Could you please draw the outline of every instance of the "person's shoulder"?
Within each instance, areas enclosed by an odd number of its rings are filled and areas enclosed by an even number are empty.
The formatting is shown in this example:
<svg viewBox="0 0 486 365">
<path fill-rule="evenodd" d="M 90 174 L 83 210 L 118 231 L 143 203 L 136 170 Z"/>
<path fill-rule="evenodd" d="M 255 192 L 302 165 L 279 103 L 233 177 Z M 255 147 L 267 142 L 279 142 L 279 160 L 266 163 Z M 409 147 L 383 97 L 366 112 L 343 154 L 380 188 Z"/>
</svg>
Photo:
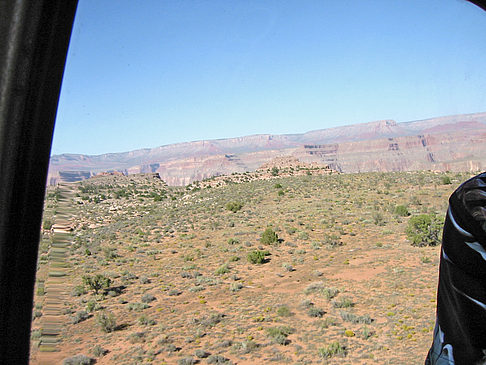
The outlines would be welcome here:
<svg viewBox="0 0 486 365">
<path fill-rule="evenodd" d="M 472 219 L 475 224 L 479 226 L 484 233 L 486 233 L 486 171 L 473 177 L 460 185 L 451 196 L 451 202 L 455 205 L 456 209 L 462 210 L 464 214 L 468 216 L 468 218 Z"/>
</svg>

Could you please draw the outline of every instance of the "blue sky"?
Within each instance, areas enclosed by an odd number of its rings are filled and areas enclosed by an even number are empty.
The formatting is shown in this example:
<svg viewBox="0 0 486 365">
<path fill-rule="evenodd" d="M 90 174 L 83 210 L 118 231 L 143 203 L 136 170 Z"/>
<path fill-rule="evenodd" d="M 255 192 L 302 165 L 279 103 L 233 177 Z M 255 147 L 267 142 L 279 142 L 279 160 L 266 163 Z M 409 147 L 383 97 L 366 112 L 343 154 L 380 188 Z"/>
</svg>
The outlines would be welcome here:
<svg viewBox="0 0 486 365">
<path fill-rule="evenodd" d="M 394 119 L 400 122 L 444 115 L 486 111 L 486 12 L 463 0 L 257 0 L 80 0 L 70 45 L 57 117 L 52 154 L 67 153 L 96 154 L 125 151 L 187 141 L 222 138 L 264 133 L 300 133 L 312 130 L 383 119 Z"/>
</svg>

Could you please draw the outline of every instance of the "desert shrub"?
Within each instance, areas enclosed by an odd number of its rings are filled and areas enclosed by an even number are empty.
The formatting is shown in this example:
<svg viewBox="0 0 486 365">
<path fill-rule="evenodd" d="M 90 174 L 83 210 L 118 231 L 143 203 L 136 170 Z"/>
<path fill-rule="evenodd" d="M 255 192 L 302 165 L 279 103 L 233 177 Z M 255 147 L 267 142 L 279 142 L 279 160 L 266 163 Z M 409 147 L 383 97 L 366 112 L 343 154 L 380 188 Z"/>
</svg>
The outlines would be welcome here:
<svg viewBox="0 0 486 365">
<path fill-rule="evenodd" d="M 80 311 L 78 311 L 75 315 L 70 318 L 71 322 L 71 323 L 76 324 L 85 320 L 89 318 L 90 316 L 86 311 L 82 310 Z"/>
<path fill-rule="evenodd" d="M 145 315 L 143 315 L 138 318 L 138 320 L 139 324 L 144 325 L 155 325 L 156 323 L 156 321 L 155 320 L 148 317 Z"/>
<path fill-rule="evenodd" d="M 273 327 L 267 328 L 267 335 L 276 343 L 283 345 L 287 345 L 289 342 L 287 338 L 288 336 L 294 332 L 294 331 L 291 327 L 285 326 L 280 326 L 276 327 Z"/>
<path fill-rule="evenodd" d="M 410 197 L 410 202 L 412 205 L 416 205 L 417 206 L 422 205 L 422 203 L 418 197 L 414 195 Z"/>
<path fill-rule="evenodd" d="M 108 247 L 104 247 L 102 250 L 104 254 L 106 260 L 112 260 L 119 257 L 119 256 L 116 251 L 118 250 L 116 248 Z"/>
<path fill-rule="evenodd" d="M 310 317 L 315 317 L 320 318 L 324 316 L 325 312 L 323 309 L 315 307 L 310 307 L 307 313 Z"/>
<path fill-rule="evenodd" d="M 111 283 L 111 279 L 101 274 L 97 274 L 93 276 L 84 275 L 82 279 L 85 286 L 86 286 L 90 289 L 95 291 L 96 294 L 98 294 L 99 290 L 104 288 L 108 288 L 109 287 Z"/>
<path fill-rule="evenodd" d="M 373 212 L 372 215 L 373 220 L 375 225 L 381 226 L 385 225 L 385 223 L 383 215 L 381 212 Z"/>
<path fill-rule="evenodd" d="M 441 239 L 440 235 L 443 227 L 443 223 L 436 215 L 428 214 L 420 214 L 410 218 L 406 230 L 407 237 L 411 242 L 413 246 L 423 247 L 424 246 L 435 246 L 440 244 Z"/>
<path fill-rule="evenodd" d="M 361 338 L 365 340 L 369 338 L 374 335 L 375 332 L 367 327 L 368 326 L 364 326 L 360 332 L 359 334 Z"/>
<path fill-rule="evenodd" d="M 409 216 L 410 214 L 407 207 L 404 205 L 399 205 L 395 207 L 394 213 L 399 216 L 406 217 L 404 216 Z"/>
<path fill-rule="evenodd" d="M 214 313 L 209 316 L 202 319 L 200 323 L 204 326 L 208 327 L 212 327 L 221 322 L 223 319 L 225 315 L 221 313 Z"/>
<path fill-rule="evenodd" d="M 359 316 L 353 313 L 348 312 L 344 311 L 340 311 L 340 315 L 343 320 L 343 321 L 350 322 L 356 324 L 358 323 L 363 324 L 371 324 L 374 320 L 368 315 Z"/>
<path fill-rule="evenodd" d="M 86 293 L 86 290 L 84 286 L 82 285 L 78 285 L 74 287 L 71 292 L 71 296 L 80 296 Z"/>
<path fill-rule="evenodd" d="M 302 240 L 306 240 L 309 239 L 309 234 L 305 231 L 300 231 L 298 235 L 298 238 Z"/>
<path fill-rule="evenodd" d="M 87 312 L 91 313 L 92 312 L 102 309 L 101 305 L 94 300 L 89 300 L 86 304 L 86 308 Z"/>
<path fill-rule="evenodd" d="M 431 259 L 430 258 L 426 256 L 422 256 L 420 259 L 422 263 L 430 263 L 431 261 Z"/>
<path fill-rule="evenodd" d="M 277 184 L 274 184 L 274 188 L 277 189 L 281 189 L 282 187 L 283 186 L 279 183 L 275 183 Z"/>
<path fill-rule="evenodd" d="M 114 290 L 109 290 L 111 291 L 108 291 L 107 295 L 110 297 L 115 297 L 119 295 L 119 293 L 118 292 Z"/>
<path fill-rule="evenodd" d="M 104 349 L 103 347 L 99 345 L 95 345 L 91 351 L 94 356 L 99 357 L 103 356 L 108 353 L 108 350 Z"/>
<path fill-rule="evenodd" d="M 282 264 L 282 268 L 283 268 L 287 271 L 292 272 L 294 270 L 292 265 L 288 263 L 284 263 Z"/>
<path fill-rule="evenodd" d="M 346 308 L 353 307 L 354 305 L 354 303 L 349 298 L 343 297 L 339 299 L 341 300 L 332 301 L 334 302 L 332 303 L 335 308 Z"/>
<path fill-rule="evenodd" d="M 321 248 L 321 243 L 316 241 L 312 241 L 314 242 L 311 242 L 311 245 L 313 249 L 317 250 Z"/>
<path fill-rule="evenodd" d="M 279 172 L 279 169 L 278 168 L 274 166 L 275 167 L 272 167 L 271 171 L 271 175 L 274 176 L 278 176 Z"/>
<path fill-rule="evenodd" d="M 177 364 L 180 365 L 189 365 L 196 364 L 198 361 L 191 357 L 187 357 L 179 359 Z"/>
<path fill-rule="evenodd" d="M 199 358 L 207 358 L 210 354 L 210 353 L 206 351 L 201 349 L 197 349 L 196 351 L 195 349 L 194 355 Z"/>
<path fill-rule="evenodd" d="M 207 363 L 210 364 L 229 364 L 231 363 L 230 360 L 221 355 L 212 355 L 207 358 Z"/>
<path fill-rule="evenodd" d="M 130 303 L 128 306 L 129 311 L 134 311 L 139 312 L 145 309 L 149 308 L 149 305 L 145 303 Z"/>
<path fill-rule="evenodd" d="M 297 230 L 297 228 L 293 227 L 288 227 L 287 226 L 286 231 L 289 235 L 295 234 Z"/>
<path fill-rule="evenodd" d="M 330 300 L 339 294 L 339 290 L 336 288 L 330 288 L 326 287 L 324 282 L 323 281 L 320 281 L 309 284 L 304 291 L 304 293 L 308 295 L 314 293 L 316 293 L 323 296 L 324 297 L 328 300 Z"/>
<path fill-rule="evenodd" d="M 228 210 L 234 213 L 235 213 L 243 208 L 243 203 L 236 201 L 232 201 L 234 202 L 228 202 L 225 207 Z"/>
<path fill-rule="evenodd" d="M 300 306 L 305 309 L 307 309 L 311 308 L 314 304 L 311 300 L 307 299 L 305 299 L 301 301 Z"/>
<path fill-rule="evenodd" d="M 247 259 L 248 261 L 253 264 L 262 264 L 266 262 L 267 262 L 266 255 L 267 257 L 270 253 L 267 251 L 256 250 L 249 253 L 248 252 Z"/>
<path fill-rule="evenodd" d="M 289 306 L 283 305 L 277 309 L 277 315 L 279 315 L 281 317 L 289 317 L 293 314 L 292 313 L 288 307 Z"/>
<path fill-rule="evenodd" d="M 142 343 L 146 341 L 146 336 L 145 332 L 134 332 L 136 333 L 131 333 L 128 337 L 128 341 L 132 344 L 138 343 Z"/>
<path fill-rule="evenodd" d="M 216 275 L 222 275 L 229 272 L 230 270 L 228 264 L 224 264 L 220 266 L 215 272 Z"/>
<path fill-rule="evenodd" d="M 336 355 L 345 356 L 346 354 L 346 348 L 343 346 L 338 342 L 334 342 L 324 347 L 319 349 L 319 355 L 324 359 L 332 357 Z"/>
<path fill-rule="evenodd" d="M 149 303 L 157 299 L 156 298 L 156 297 L 151 294 L 147 293 L 142 296 L 141 301 L 143 303 Z"/>
<path fill-rule="evenodd" d="M 94 363 L 94 359 L 91 358 L 80 354 L 81 355 L 76 355 L 72 357 L 64 359 L 63 364 L 64 365 L 90 365 Z"/>
<path fill-rule="evenodd" d="M 195 318 L 191 319 L 191 323 L 196 324 L 198 324 L 205 327 L 211 328 L 222 321 L 225 315 L 221 313 L 212 313 L 211 315 L 202 317 L 203 318 Z"/>
<path fill-rule="evenodd" d="M 452 184 L 451 180 L 449 176 L 442 176 L 441 181 L 441 182 L 443 185 L 447 185 Z"/>
<path fill-rule="evenodd" d="M 239 242 L 239 240 L 237 240 L 239 239 L 229 238 L 227 242 L 227 243 L 231 245 L 238 244 Z"/>
<path fill-rule="evenodd" d="M 242 353 L 246 354 L 251 352 L 259 347 L 259 344 L 256 343 L 252 340 L 245 340 L 247 341 L 243 341 L 240 345 L 240 348 Z"/>
<path fill-rule="evenodd" d="M 215 347 L 220 348 L 226 348 L 232 345 L 233 343 L 233 341 L 231 340 L 224 340 L 215 344 Z"/>
<path fill-rule="evenodd" d="M 127 271 L 123 271 L 125 272 L 122 272 L 122 280 L 128 282 L 129 282 L 138 278 L 137 276 Z"/>
<path fill-rule="evenodd" d="M 203 286 L 197 285 L 193 287 L 188 288 L 190 289 L 187 289 L 191 292 L 197 292 L 204 291 L 206 288 Z"/>
<path fill-rule="evenodd" d="M 230 286 L 230 291 L 235 292 L 239 291 L 240 290 L 244 287 L 243 284 L 242 284 L 238 282 L 234 282 L 236 283 L 231 283 Z"/>
<path fill-rule="evenodd" d="M 112 312 L 103 311 L 97 315 L 96 320 L 97 323 L 100 327 L 103 332 L 108 333 L 112 332 L 115 330 L 116 326 L 116 321 L 115 317 Z"/>
<path fill-rule="evenodd" d="M 156 195 L 154 196 L 153 197 L 154 201 L 157 202 L 161 201 L 167 197 L 163 195 Z"/>
<path fill-rule="evenodd" d="M 182 271 L 184 272 L 180 272 L 182 273 L 180 274 L 182 278 L 191 278 L 195 277 L 193 275 L 193 273 L 185 271 Z"/>
<path fill-rule="evenodd" d="M 262 233 L 260 241 L 263 244 L 270 244 L 277 243 L 278 241 L 278 237 L 274 230 L 269 227 Z"/>
<path fill-rule="evenodd" d="M 178 289 L 172 289 L 167 292 L 167 295 L 172 296 L 178 296 L 182 294 L 182 291 Z"/>
<path fill-rule="evenodd" d="M 324 329 L 325 329 L 332 326 L 336 326 L 338 323 L 337 319 L 329 317 L 327 318 L 326 318 L 321 322 L 319 324 L 320 327 Z"/>
<path fill-rule="evenodd" d="M 335 235 L 327 235 L 327 233 L 324 237 L 323 242 L 328 246 L 332 248 L 336 247 L 341 246 L 343 245 L 342 241 L 341 241 L 339 236 Z"/>
</svg>

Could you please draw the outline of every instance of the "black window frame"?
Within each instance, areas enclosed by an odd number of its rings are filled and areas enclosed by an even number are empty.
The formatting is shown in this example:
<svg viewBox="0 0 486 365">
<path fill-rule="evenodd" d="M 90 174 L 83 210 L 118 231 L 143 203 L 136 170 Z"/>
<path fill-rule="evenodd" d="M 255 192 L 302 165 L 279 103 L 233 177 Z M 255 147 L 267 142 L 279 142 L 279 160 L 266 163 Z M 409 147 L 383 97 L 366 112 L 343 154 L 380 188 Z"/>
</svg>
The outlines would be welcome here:
<svg viewBox="0 0 486 365">
<path fill-rule="evenodd" d="M 33 298 L 40 230 L 52 138 L 61 85 L 68 48 L 78 0 L 0 0 L 0 364 L 28 365 Z M 485 0 L 467 0 L 481 8 L 486 11 Z"/>
</svg>

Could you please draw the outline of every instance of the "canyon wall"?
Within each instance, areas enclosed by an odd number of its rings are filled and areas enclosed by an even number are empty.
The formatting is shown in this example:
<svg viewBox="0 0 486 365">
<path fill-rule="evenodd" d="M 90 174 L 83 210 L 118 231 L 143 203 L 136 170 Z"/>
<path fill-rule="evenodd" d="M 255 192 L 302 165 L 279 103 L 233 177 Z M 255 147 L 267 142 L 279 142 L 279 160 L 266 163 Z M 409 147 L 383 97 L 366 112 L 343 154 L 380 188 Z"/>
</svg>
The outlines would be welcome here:
<svg viewBox="0 0 486 365">
<path fill-rule="evenodd" d="M 326 129 L 291 135 L 258 135 L 216 140 L 181 143 L 121 153 L 115 153 L 93 156 L 74 154 L 64 154 L 51 157 L 48 180 L 49 185 L 61 181 L 78 181 L 106 171 L 117 171 L 125 174 L 144 173 L 159 173 L 160 177 L 170 185 L 186 185 L 194 181 L 235 172 L 253 171 L 276 157 L 293 156 L 304 162 L 313 162 L 343 172 L 433 170 L 446 171 L 477 171 L 486 169 L 486 113 L 464 114 L 403 123 L 387 120 Z"/>
</svg>

